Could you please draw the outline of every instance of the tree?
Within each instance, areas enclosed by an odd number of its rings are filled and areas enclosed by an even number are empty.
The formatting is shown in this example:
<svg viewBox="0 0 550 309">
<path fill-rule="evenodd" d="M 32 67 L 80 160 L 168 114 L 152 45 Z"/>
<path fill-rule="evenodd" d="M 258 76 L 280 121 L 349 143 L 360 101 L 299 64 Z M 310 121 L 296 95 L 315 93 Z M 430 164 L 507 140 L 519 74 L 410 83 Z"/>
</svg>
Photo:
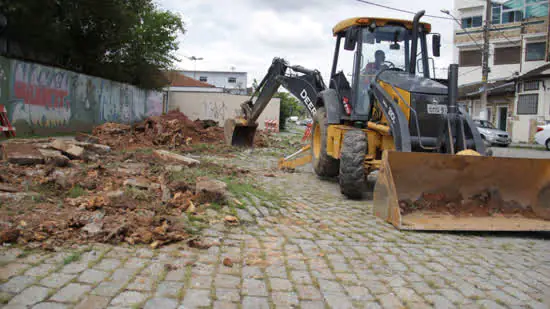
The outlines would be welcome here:
<svg viewBox="0 0 550 309">
<path fill-rule="evenodd" d="M 286 122 L 289 117 L 295 115 L 299 115 L 305 110 L 303 105 L 294 97 L 290 94 L 286 92 L 278 92 L 275 97 L 280 99 L 280 113 L 279 117 L 280 125 L 280 130 L 284 130 L 286 127 Z"/>
<path fill-rule="evenodd" d="M 8 41 L 20 47 L 9 51 L 7 56 L 65 68 L 71 70 L 133 84 L 142 87 L 152 89 L 160 88 L 169 82 L 162 72 L 170 69 L 176 59 L 174 53 L 178 49 L 177 38 L 179 33 L 184 33 L 184 24 L 181 17 L 171 12 L 162 10 L 156 7 L 151 0 L 6 0 L 0 0 L 0 13 L 7 17 L 8 25 L 4 34 Z"/>
</svg>

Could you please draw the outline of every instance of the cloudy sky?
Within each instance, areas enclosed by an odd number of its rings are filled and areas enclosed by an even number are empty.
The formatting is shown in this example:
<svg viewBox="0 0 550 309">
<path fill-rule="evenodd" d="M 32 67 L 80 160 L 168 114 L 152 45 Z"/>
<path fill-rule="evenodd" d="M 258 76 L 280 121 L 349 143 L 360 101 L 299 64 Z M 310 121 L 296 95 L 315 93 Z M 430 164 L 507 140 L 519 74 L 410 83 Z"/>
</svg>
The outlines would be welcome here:
<svg viewBox="0 0 550 309">
<path fill-rule="evenodd" d="M 335 42 L 331 30 L 334 25 L 344 19 L 357 16 L 376 16 L 412 19 L 412 15 L 370 5 L 353 0 L 170 0 L 156 0 L 160 7 L 180 13 L 185 20 L 187 32 L 180 37 L 178 56 L 183 60 L 176 65 L 180 69 L 194 70 L 194 63 L 184 57 L 189 56 L 204 57 L 196 65 L 197 70 L 229 70 L 233 66 L 238 71 L 248 71 L 248 83 L 251 84 L 254 78 L 261 80 L 274 57 L 283 57 L 292 64 L 298 64 L 308 68 L 318 68 L 327 82 L 330 70 Z M 443 16 L 439 9 L 452 9 L 453 0 L 427 0 L 421 1 L 399 0 L 370 0 L 385 5 L 411 11 L 426 10 L 426 14 Z M 454 25 L 452 20 L 426 18 L 422 21 L 431 22 L 433 30 L 442 34 L 442 56 L 436 60 L 436 67 L 445 69 L 452 60 L 452 33 Z M 438 76 L 446 76 L 446 70 L 436 70 Z"/>
</svg>

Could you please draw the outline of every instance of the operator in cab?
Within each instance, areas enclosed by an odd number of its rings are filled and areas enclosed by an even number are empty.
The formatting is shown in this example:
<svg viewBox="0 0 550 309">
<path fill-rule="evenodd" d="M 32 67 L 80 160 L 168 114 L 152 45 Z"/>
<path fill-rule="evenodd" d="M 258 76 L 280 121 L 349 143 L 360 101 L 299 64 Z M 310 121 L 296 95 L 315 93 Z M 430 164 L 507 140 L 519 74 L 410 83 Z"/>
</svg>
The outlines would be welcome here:
<svg viewBox="0 0 550 309">
<path fill-rule="evenodd" d="M 384 64 L 385 60 L 385 53 L 381 50 L 376 50 L 374 58 L 375 58 L 375 62 L 371 62 L 366 65 L 364 73 L 366 75 L 374 75 L 379 71 L 382 69 L 389 68 Z"/>
</svg>

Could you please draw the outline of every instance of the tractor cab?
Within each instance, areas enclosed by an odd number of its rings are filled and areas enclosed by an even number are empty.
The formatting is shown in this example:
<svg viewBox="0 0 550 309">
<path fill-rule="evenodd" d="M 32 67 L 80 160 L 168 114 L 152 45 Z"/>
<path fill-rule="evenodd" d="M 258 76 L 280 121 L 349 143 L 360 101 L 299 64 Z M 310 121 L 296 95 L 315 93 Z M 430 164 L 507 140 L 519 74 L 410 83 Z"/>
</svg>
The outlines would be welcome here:
<svg viewBox="0 0 550 309">
<path fill-rule="evenodd" d="M 376 80 L 388 82 L 407 92 L 411 86 L 419 85 L 419 79 L 435 79 L 435 70 L 433 64 L 433 58 L 430 59 L 427 44 L 427 37 L 431 31 L 431 24 L 404 20 L 363 17 L 347 19 L 337 24 L 333 29 L 333 33 L 336 38 L 336 46 L 331 75 L 330 88 L 336 89 L 342 101 L 348 102 L 349 106 L 345 111 L 350 120 L 366 121 L 370 119 L 372 108 L 372 99 L 369 91 L 371 82 Z M 353 66 L 350 85 L 344 73 L 337 70 L 342 44 L 344 52 L 348 51 L 353 53 Z M 438 57 L 440 53 L 440 34 L 432 34 L 432 55 Z M 442 94 L 446 94 L 447 89 L 439 83 L 429 83 L 429 87 L 440 88 Z"/>
</svg>

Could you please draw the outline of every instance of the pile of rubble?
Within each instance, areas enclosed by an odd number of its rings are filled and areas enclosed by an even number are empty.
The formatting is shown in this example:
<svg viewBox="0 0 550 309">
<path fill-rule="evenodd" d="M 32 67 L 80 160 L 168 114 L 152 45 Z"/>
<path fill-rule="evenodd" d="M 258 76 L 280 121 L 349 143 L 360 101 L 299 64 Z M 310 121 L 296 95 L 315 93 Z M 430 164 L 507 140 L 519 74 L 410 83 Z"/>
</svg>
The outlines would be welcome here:
<svg viewBox="0 0 550 309">
<path fill-rule="evenodd" d="M 35 140 L 13 140 L 2 144 L 2 173 L 0 177 L 0 243 L 20 243 L 50 249 L 64 244 L 94 241 L 111 243 L 148 244 L 154 248 L 167 243 L 189 239 L 191 227 L 187 214 L 198 216 L 205 213 L 211 203 L 223 204 L 227 196 L 225 183 L 207 178 L 196 178 L 183 180 L 172 180 L 173 173 L 180 173 L 203 167 L 229 174 L 242 174 L 248 171 L 206 163 L 165 150 L 123 153 L 112 151 L 110 146 L 96 143 L 101 140 L 90 136 L 80 135 L 80 141 L 55 139 Z M 119 126 L 105 126 L 115 132 Z"/>
<path fill-rule="evenodd" d="M 111 123 L 106 123 L 93 129 L 93 136 L 97 137 L 100 142 L 119 149 L 142 147 L 167 146 L 171 148 L 179 148 L 195 143 L 223 143 L 223 129 L 219 127 L 217 123 L 210 120 L 204 121 L 198 120 L 192 121 L 181 112 L 173 111 L 161 116 L 153 116 L 131 126 L 130 125 Z"/>
<path fill-rule="evenodd" d="M 114 123 L 106 123 L 93 129 L 93 136 L 99 142 L 110 146 L 116 149 L 133 149 L 143 147 L 153 147 L 161 146 L 188 152 L 197 152 L 196 148 L 192 147 L 193 144 L 212 144 L 214 147 L 208 149 L 209 152 L 224 153 L 228 152 L 231 147 L 225 145 L 223 128 L 219 127 L 217 122 L 212 120 L 198 120 L 192 121 L 183 113 L 176 111 L 172 111 L 164 115 L 149 117 L 143 121 L 130 126 L 129 125 Z M 278 143 L 272 141 L 272 136 L 270 133 L 258 130 L 256 134 L 254 144 L 255 147 L 272 147 Z"/>
</svg>

